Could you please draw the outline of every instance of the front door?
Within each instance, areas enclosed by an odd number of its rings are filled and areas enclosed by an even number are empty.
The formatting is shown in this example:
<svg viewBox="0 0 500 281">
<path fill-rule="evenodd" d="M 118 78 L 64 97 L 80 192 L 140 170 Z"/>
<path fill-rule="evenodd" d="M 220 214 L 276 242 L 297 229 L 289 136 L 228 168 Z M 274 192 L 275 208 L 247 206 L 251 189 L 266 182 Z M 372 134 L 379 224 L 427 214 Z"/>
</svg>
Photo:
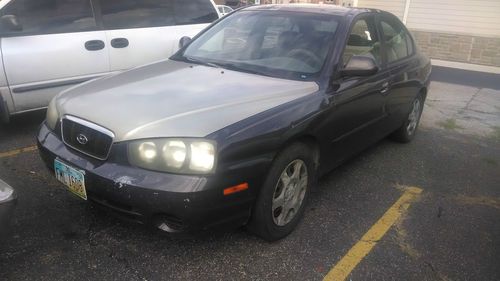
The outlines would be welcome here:
<svg viewBox="0 0 500 281">
<path fill-rule="evenodd" d="M 356 19 L 352 26 L 346 47 L 343 54 L 341 63 L 345 66 L 353 55 L 372 57 L 381 68 L 378 73 L 368 77 L 339 77 L 334 83 L 337 89 L 329 95 L 330 101 L 330 106 L 326 124 L 328 137 L 331 147 L 331 158 L 330 168 L 365 147 L 371 141 L 379 138 L 383 134 L 378 129 L 378 125 L 383 122 L 387 115 L 385 107 L 388 82 L 390 78 L 390 72 L 382 67 L 382 60 L 379 36 L 374 23 L 374 19 L 371 15 Z"/>
<path fill-rule="evenodd" d="M 11 0 L 0 12 L 2 17 L 9 16 L 15 16 L 20 25 L 16 28 L 7 28 L 3 26 L 1 32 L 1 46 L 5 70 L 15 107 L 15 113 L 47 106 L 52 97 L 61 91 L 69 87 L 109 72 L 109 62 L 105 42 L 105 32 L 97 30 L 94 14 L 90 0 L 54 0 L 50 1 L 30 0 Z"/>
</svg>

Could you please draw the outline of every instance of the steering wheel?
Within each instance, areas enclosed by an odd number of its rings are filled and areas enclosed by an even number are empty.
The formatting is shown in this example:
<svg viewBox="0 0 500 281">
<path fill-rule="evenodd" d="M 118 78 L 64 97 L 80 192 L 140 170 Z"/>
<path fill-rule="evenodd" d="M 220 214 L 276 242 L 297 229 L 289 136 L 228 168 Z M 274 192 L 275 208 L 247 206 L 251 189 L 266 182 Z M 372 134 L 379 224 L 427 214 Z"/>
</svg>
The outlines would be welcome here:
<svg viewBox="0 0 500 281">
<path fill-rule="evenodd" d="M 312 67 L 316 67 L 321 66 L 323 62 L 322 61 L 316 54 L 311 51 L 304 49 L 293 49 L 287 53 L 287 56 L 297 58 L 306 63 L 310 66 Z"/>
</svg>

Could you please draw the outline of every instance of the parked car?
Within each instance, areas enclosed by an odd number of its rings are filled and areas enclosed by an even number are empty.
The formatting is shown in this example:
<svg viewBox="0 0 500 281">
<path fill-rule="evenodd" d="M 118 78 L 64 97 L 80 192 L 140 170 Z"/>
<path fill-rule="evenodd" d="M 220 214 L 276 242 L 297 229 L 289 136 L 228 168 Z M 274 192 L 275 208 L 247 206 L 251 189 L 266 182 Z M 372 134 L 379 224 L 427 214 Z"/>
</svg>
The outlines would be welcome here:
<svg viewBox="0 0 500 281">
<path fill-rule="evenodd" d="M 38 134 L 38 144 L 42 158 L 60 181 L 79 197 L 97 202 L 135 220 L 156 225 L 160 229 L 173 233 L 198 231 L 216 227 L 246 225 L 251 230 L 267 240 L 281 239 L 292 231 L 302 216 L 309 193 L 317 178 L 370 145 L 389 135 L 400 142 L 409 142 L 414 138 L 426 97 L 431 69 L 430 61 L 419 52 L 410 33 L 396 17 L 389 13 L 365 9 L 350 9 L 333 6 L 278 5 L 248 7 L 230 14 L 200 34 L 190 42 L 184 38 L 181 50 L 167 60 L 87 83 L 62 93 L 52 100 L 45 120 Z"/>
<path fill-rule="evenodd" d="M 217 5 L 218 10 L 220 15 L 223 16 L 227 15 L 228 14 L 234 10 L 231 7 L 223 5 Z"/>
<path fill-rule="evenodd" d="M 0 244 L 2 243 L 2 239 L 7 233 L 9 229 L 11 217 L 17 201 L 15 192 L 13 188 L 6 183 L 0 179 Z"/>
<path fill-rule="evenodd" d="M 105 75 L 167 58 L 177 50 L 179 38 L 183 36 L 193 36 L 219 17 L 218 12 L 212 0 L 124 0 L 120 1 L 108 0 L 54 0 L 50 1 L 30 0 L 1 0 L 0 5 L 0 35 L 2 56 L 0 60 L 0 121 L 8 121 L 10 116 L 37 109 L 45 108 L 53 97 L 63 90 L 80 83 Z"/>
</svg>

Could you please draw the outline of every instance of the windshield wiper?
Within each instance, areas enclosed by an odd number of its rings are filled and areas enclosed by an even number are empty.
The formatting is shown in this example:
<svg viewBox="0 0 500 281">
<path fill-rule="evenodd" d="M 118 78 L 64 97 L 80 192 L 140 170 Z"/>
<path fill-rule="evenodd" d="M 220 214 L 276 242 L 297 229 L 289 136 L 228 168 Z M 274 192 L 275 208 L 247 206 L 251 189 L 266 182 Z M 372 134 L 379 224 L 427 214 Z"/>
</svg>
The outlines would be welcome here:
<svg viewBox="0 0 500 281">
<path fill-rule="evenodd" d="M 185 59 L 189 62 L 195 63 L 198 64 L 212 67 L 216 68 L 220 68 L 220 66 L 214 63 L 204 61 L 190 57 L 184 56 Z"/>
<path fill-rule="evenodd" d="M 241 65 L 236 63 L 220 63 L 219 66 L 227 69 L 237 71 L 253 74 L 264 76 L 270 76 L 268 73 L 261 71 L 241 67 Z"/>
</svg>

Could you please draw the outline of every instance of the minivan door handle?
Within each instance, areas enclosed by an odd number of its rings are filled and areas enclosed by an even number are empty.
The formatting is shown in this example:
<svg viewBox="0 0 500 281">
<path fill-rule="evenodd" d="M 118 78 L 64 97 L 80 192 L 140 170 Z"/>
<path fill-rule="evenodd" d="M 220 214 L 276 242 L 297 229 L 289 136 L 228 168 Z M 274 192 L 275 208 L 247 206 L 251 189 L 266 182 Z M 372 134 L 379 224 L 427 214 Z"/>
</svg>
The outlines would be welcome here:
<svg viewBox="0 0 500 281">
<path fill-rule="evenodd" d="M 85 43 L 85 48 L 89 51 L 96 51 L 104 49 L 105 45 L 104 41 L 100 40 L 90 40 Z"/>
<path fill-rule="evenodd" d="M 111 40 L 111 46 L 115 48 L 125 48 L 129 46 L 129 42 L 128 39 L 124 38 L 116 38 Z"/>
<path fill-rule="evenodd" d="M 382 89 L 380 91 L 381 94 L 387 94 L 389 90 L 390 85 L 389 82 L 384 82 L 382 85 Z"/>
</svg>

